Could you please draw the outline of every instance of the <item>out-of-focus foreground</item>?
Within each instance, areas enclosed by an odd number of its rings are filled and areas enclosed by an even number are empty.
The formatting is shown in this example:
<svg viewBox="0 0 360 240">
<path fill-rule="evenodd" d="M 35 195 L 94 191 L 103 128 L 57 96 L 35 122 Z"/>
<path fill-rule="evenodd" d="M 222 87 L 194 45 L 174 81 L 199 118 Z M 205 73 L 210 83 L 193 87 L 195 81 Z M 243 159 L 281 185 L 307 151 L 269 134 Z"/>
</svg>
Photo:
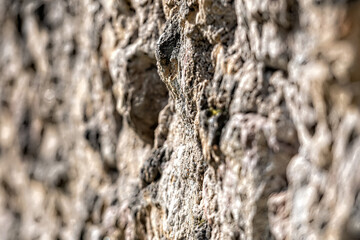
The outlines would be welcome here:
<svg viewBox="0 0 360 240">
<path fill-rule="evenodd" d="M 0 239 L 263 239 L 360 239 L 360 1 L 319 0 L 201 0 L 0 0 Z"/>
</svg>

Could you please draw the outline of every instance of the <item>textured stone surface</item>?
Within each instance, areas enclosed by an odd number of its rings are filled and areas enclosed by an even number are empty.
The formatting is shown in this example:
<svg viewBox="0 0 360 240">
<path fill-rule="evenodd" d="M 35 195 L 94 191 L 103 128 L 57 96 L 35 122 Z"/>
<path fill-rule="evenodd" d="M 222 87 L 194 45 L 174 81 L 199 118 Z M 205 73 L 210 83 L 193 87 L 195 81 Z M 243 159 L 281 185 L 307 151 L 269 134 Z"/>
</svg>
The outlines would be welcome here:
<svg viewBox="0 0 360 240">
<path fill-rule="evenodd" d="M 360 239 L 360 1 L 260 0 L 154 0 L 150 1 L 134 0 L 28 0 L 0 0 L 0 239 L 316 239 Z"/>
</svg>

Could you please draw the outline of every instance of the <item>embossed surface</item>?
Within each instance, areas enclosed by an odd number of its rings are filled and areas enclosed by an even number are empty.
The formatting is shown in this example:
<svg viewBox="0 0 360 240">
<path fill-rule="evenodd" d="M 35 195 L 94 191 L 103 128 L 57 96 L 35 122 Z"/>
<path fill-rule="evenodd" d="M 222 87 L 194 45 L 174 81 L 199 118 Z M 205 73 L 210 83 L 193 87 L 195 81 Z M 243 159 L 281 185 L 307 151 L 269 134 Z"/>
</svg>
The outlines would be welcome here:
<svg viewBox="0 0 360 240">
<path fill-rule="evenodd" d="M 360 233 L 360 40 L 360 1 L 260 0 L 155 0 L 151 1 L 125 0 L 29 0 L 0 0 L 0 239 L 301 239 L 359 239 Z"/>
</svg>

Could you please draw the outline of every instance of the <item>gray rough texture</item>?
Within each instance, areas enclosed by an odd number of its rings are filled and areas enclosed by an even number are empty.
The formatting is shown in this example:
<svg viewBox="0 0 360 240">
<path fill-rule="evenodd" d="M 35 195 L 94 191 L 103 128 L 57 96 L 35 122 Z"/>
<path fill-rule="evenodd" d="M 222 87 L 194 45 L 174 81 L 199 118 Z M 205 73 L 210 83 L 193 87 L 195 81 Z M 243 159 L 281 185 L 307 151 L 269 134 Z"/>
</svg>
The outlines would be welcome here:
<svg viewBox="0 0 360 240">
<path fill-rule="evenodd" d="M 0 0 L 0 239 L 214 239 L 360 239 L 360 1 L 331 0 L 103 0 Z"/>
</svg>

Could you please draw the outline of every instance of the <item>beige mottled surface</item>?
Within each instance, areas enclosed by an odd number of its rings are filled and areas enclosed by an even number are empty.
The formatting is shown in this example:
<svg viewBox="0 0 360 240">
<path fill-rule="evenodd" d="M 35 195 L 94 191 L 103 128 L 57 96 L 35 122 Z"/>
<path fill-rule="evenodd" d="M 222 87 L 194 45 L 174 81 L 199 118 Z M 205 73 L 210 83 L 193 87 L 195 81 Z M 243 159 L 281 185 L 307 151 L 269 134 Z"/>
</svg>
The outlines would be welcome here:
<svg viewBox="0 0 360 240">
<path fill-rule="evenodd" d="M 124 240 L 153 239 L 260 239 L 318 239 L 343 240 L 360 239 L 360 1 L 300 0 L 98 0 L 0 0 L 0 239 L 120 239 Z"/>
</svg>

